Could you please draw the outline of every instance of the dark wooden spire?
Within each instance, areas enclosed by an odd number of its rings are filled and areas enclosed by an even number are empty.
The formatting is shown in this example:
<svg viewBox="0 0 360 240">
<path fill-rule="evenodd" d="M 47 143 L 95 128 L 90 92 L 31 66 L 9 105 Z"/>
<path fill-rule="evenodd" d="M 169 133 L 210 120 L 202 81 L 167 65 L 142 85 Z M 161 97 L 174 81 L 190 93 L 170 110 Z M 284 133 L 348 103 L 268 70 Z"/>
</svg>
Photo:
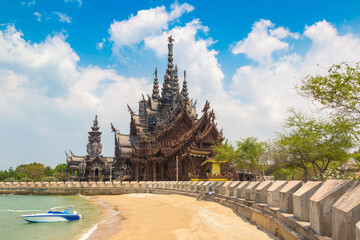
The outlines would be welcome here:
<svg viewBox="0 0 360 240">
<path fill-rule="evenodd" d="M 158 99 L 160 98 L 159 91 L 159 87 L 157 73 L 157 68 L 155 68 L 154 76 L 155 75 L 153 86 L 153 90 L 152 97 L 154 99 Z"/>
<path fill-rule="evenodd" d="M 184 72 L 184 78 L 182 91 L 181 93 L 184 98 L 185 102 L 188 102 L 189 100 L 188 94 L 188 90 L 186 78 L 186 69 Z"/>
<path fill-rule="evenodd" d="M 179 92 L 179 88 L 180 90 L 179 86 L 178 71 L 177 65 L 175 65 L 174 77 L 174 81 L 173 86 L 174 84 L 173 89 L 175 94 L 178 94 Z"/>
<path fill-rule="evenodd" d="M 164 78 L 163 86 L 162 91 L 162 98 L 167 101 L 171 101 L 173 96 L 173 88 L 172 90 L 173 84 L 173 66 L 174 68 L 173 61 L 173 44 L 174 40 L 171 35 L 168 39 L 168 63 L 166 72 Z"/>
</svg>

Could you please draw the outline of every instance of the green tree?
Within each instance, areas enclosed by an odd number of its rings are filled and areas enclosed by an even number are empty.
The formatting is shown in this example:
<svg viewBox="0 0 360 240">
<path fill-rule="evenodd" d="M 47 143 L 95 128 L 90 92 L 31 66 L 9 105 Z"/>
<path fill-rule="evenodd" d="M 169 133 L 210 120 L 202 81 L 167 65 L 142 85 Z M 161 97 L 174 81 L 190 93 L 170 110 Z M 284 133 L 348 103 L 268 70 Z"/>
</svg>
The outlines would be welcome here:
<svg viewBox="0 0 360 240">
<path fill-rule="evenodd" d="M 257 173 L 263 175 L 266 168 L 266 162 L 263 157 L 266 148 L 266 144 L 257 140 L 257 138 L 253 137 L 249 137 L 235 142 L 235 147 L 231 144 L 227 142 L 221 145 L 213 146 L 214 151 L 216 154 L 214 158 L 219 161 L 227 160 L 229 163 L 237 169 L 246 169 Z"/>
<path fill-rule="evenodd" d="M 44 172 L 45 176 L 52 176 L 53 175 L 53 171 L 50 166 L 49 166 L 45 167 L 45 168 Z"/>
<path fill-rule="evenodd" d="M 266 169 L 267 165 L 267 161 L 265 160 L 266 144 L 265 142 L 258 141 L 258 139 L 254 137 L 247 137 L 249 138 L 242 139 L 236 142 L 237 149 L 236 150 L 237 155 L 236 164 L 239 168 L 246 169 L 256 172 L 261 175 L 265 175 L 264 173 Z"/>
<path fill-rule="evenodd" d="M 58 180 L 56 177 L 52 176 L 46 176 L 42 178 L 41 181 L 44 182 L 57 182 Z"/>
<path fill-rule="evenodd" d="M 34 181 L 40 181 L 45 173 L 45 167 L 43 164 L 34 162 L 29 164 L 24 164 L 17 166 L 16 170 L 14 171 L 18 174 L 31 179 Z"/>
<path fill-rule="evenodd" d="M 214 156 L 215 160 L 220 161 L 227 161 L 231 164 L 234 164 L 237 156 L 236 155 L 234 147 L 229 143 L 227 141 L 224 143 L 222 143 L 218 145 L 213 145 L 212 148 L 214 151 L 216 155 Z"/>
<path fill-rule="evenodd" d="M 67 164 L 63 163 L 62 164 L 58 164 L 54 169 L 54 171 L 53 169 L 54 173 L 53 176 L 57 178 L 60 181 L 65 181 L 67 180 L 66 171 L 67 168 Z"/>
<path fill-rule="evenodd" d="M 278 151 L 281 152 L 281 161 L 286 167 L 296 169 L 303 171 L 305 182 L 308 178 L 317 177 L 321 177 L 323 173 L 327 170 L 329 166 L 335 167 L 338 166 L 347 160 L 349 156 L 349 150 L 355 145 L 355 136 L 357 133 L 354 129 L 354 125 L 348 121 L 342 116 L 333 116 L 326 120 L 322 119 L 317 119 L 309 117 L 292 109 L 290 111 L 291 115 L 286 121 L 284 125 L 285 129 L 285 133 L 278 133 L 278 137 L 275 142 L 279 147 Z"/>
<path fill-rule="evenodd" d="M 67 164 L 65 163 L 61 163 L 63 164 L 58 164 L 54 169 L 55 172 L 64 173 L 66 172 Z"/>
<path fill-rule="evenodd" d="M 315 76 L 308 75 L 303 79 L 301 84 L 298 88 L 299 92 L 304 96 L 308 98 L 319 102 L 325 106 L 334 109 L 339 113 L 352 118 L 356 123 L 360 123 L 360 66 L 359 62 L 354 68 L 344 62 L 330 67 L 326 76 L 319 75 Z"/>
</svg>

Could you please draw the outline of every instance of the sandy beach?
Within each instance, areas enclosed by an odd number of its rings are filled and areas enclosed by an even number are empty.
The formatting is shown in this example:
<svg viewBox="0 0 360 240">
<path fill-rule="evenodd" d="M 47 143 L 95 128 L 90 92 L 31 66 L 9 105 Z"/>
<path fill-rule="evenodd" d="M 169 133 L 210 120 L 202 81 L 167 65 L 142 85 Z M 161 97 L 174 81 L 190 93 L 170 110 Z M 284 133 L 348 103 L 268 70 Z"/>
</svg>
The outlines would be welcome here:
<svg viewBox="0 0 360 240">
<path fill-rule="evenodd" d="M 198 201 L 194 198 L 178 195 L 133 194 L 123 195 L 97 196 L 93 198 L 101 201 L 105 200 L 109 205 L 114 207 L 120 214 L 120 226 L 115 234 L 113 234 L 109 237 L 109 228 L 99 225 L 98 229 L 94 233 L 97 239 L 103 239 L 118 240 L 122 239 L 133 240 L 173 240 L 200 240 L 221 239 L 228 240 L 232 239 L 257 240 L 276 239 L 271 235 L 259 230 L 256 226 L 245 221 L 234 213 L 232 210 L 217 203 L 205 201 Z"/>
</svg>

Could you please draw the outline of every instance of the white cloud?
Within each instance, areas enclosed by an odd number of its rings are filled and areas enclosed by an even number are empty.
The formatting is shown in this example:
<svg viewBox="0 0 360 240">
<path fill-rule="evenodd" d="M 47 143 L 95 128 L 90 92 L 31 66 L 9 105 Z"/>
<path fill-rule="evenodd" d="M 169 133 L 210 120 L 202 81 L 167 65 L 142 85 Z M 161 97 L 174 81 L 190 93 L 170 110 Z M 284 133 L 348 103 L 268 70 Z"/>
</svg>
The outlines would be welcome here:
<svg viewBox="0 0 360 240">
<path fill-rule="evenodd" d="M 42 15 L 38 12 L 34 12 L 34 17 L 35 15 L 37 19 L 40 23 Z"/>
<path fill-rule="evenodd" d="M 34 6 L 35 5 L 35 1 L 33 0 L 34 1 L 22 2 L 21 1 L 21 5 L 31 7 L 29 6 Z"/>
<path fill-rule="evenodd" d="M 64 22 L 71 23 L 71 17 L 69 17 L 64 13 L 62 13 L 54 11 L 53 13 L 59 16 L 59 20 L 60 22 Z"/>
<path fill-rule="evenodd" d="M 104 44 L 106 41 L 106 40 L 107 39 L 103 38 L 102 42 L 100 42 L 96 44 L 96 48 L 99 50 L 103 48 Z"/>
<path fill-rule="evenodd" d="M 69 2 L 77 3 L 79 6 L 80 8 L 82 5 L 82 0 L 65 0 L 66 3 Z"/>
<path fill-rule="evenodd" d="M 287 51 L 289 46 L 287 42 L 280 40 L 288 37 L 297 39 L 300 36 L 296 33 L 292 33 L 288 30 L 282 27 L 274 28 L 274 24 L 268 20 L 261 19 L 253 25 L 252 30 L 244 40 L 238 41 L 232 49 L 232 53 L 237 54 L 241 53 L 246 54 L 249 58 L 262 63 L 267 62 L 271 62 L 273 52 L 282 50 Z"/>
<path fill-rule="evenodd" d="M 49 155 L 54 163 L 64 160 L 62 151 L 70 147 L 76 152 L 83 155 L 86 142 L 86 133 L 95 114 L 99 114 L 103 130 L 105 154 L 112 155 L 113 143 L 109 125 L 109 121 L 113 122 L 122 132 L 128 132 L 129 114 L 127 110 L 126 103 L 136 109 L 136 104 L 142 92 L 151 92 L 151 80 L 143 78 L 122 77 L 112 69 L 105 69 L 94 66 L 78 67 L 79 58 L 62 35 L 49 36 L 41 43 L 32 43 L 24 40 L 22 33 L 10 25 L 4 30 L 0 30 L 0 125 L 9 126 L 16 122 L 21 130 L 15 130 L 12 136 L 14 143 L 19 144 L 23 141 L 22 137 L 27 133 L 27 139 L 32 139 L 31 154 L 27 155 L 25 162 L 40 161 L 39 152 L 49 154 L 42 159 L 49 159 Z M 25 150 L 18 153 L 11 152 L 3 153 L 4 159 L 11 160 L 15 155 L 22 154 Z M 11 162 L 12 166 L 23 163 L 24 156 L 18 156 L 16 161 Z M 51 143 L 48 148 L 37 148 L 47 142 Z M 8 162 L 1 160 L 0 166 L 7 166 Z M 59 144 L 56 148 L 55 141 Z M 68 141 L 70 135 L 72 140 Z"/>
<path fill-rule="evenodd" d="M 183 14 L 191 11 L 194 9 L 190 4 L 185 3 L 179 6 L 177 3 L 171 6 L 171 11 L 172 12 L 168 13 L 164 6 L 153 8 L 146 10 L 142 10 L 138 11 L 136 15 L 131 15 L 128 20 L 124 20 L 119 22 L 114 20 L 110 27 L 109 31 L 110 35 L 110 39 L 114 44 L 114 52 L 118 52 L 119 49 L 124 46 L 127 46 L 141 42 L 146 36 L 149 36 L 159 34 L 164 30 L 168 29 L 168 23 L 179 18 Z"/>
<path fill-rule="evenodd" d="M 286 116 L 287 109 L 292 106 L 306 111 L 315 110 L 316 106 L 311 103 L 297 94 L 295 87 L 299 82 L 299 80 L 307 74 L 326 74 L 327 68 L 334 64 L 345 61 L 351 63 L 357 62 L 360 57 L 360 38 L 348 33 L 340 36 L 335 27 L 324 20 L 305 28 L 304 37 L 311 40 L 311 48 L 304 54 L 299 54 L 292 50 L 281 53 L 279 58 L 268 63 L 262 62 L 254 66 L 243 66 L 239 67 L 233 77 L 232 90 L 233 88 L 232 97 L 240 100 L 239 109 L 245 109 L 249 110 L 248 115 L 239 116 L 237 119 L 238 124 L 243 126 L 243 132 L 238 134 L 243 136 L 250 135 L 260 136 L 263 138 L 274 136 L 274 131 L 279 130 L 281 123 Z M 265 33 L 264 41 L 268 40 L 269 36 Z M 301 44 L 300 40 L 292 44 Z M 259 58 L 252 58 L 255 60 L 261 59 Z M 283 42 L 288 46 L 288 42 Z M 262 42 L 261 38 L 257 41 Z"/>
<path fill-rule="evenodd" d="M 181 17 L 184 13 L 188 13 L 194 10 L 194 7 L 186 3 L 185 3 L 181 5 L 178 4 L 176 0 L 170 7 L 171 11 L 169 16 L 169 20 L 175 20 Z"/>
</svg>

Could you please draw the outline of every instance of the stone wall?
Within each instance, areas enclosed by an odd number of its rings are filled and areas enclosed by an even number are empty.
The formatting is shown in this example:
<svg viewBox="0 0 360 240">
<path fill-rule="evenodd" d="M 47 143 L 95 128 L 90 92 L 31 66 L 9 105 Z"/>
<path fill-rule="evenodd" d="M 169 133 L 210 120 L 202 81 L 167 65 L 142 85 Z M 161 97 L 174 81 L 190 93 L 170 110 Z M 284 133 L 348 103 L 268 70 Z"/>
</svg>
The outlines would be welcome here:
<svg viewBox="0 0 360 240">
<path fill-rule="evenodd" d="M 195 197 L 199 197 L 216 202 L 231 208 L 238 214 L 262 228 L 270 232 L 281 239 L 318 239 L 327 238 L 347 240 L 353 239 L 360 240 L 360 184 L 351 180 L 329 180 L 324 183 L 320 182 L 308 182 L 304 184 L 300 181 L 228 182 L 188 182 L 184 181 L 178 182 L 173 181 L 121 182 L 117 181 L 97 182 L 31 182 L 27 183 L 9 182 L 0 182 L 0 194 L 72 195 L 77 194 L 87 195 L 110 194 L 143 193 L 174 194 L 180 194 Z M 216 192 L 208 197 L 207 192 Z"/>
</svg>

